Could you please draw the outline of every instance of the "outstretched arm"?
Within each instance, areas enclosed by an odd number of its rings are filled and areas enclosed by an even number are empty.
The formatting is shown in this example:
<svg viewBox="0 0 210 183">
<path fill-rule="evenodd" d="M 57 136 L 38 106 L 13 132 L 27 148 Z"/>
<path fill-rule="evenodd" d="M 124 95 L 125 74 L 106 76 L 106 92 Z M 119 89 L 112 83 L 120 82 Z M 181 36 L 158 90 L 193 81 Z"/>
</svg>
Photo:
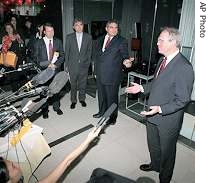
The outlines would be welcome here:
<svg viewBox="0 0 210 183">
<path fill-rule="evenodd" d="M 102 128 L 98 128 L 96 131 L 95 127 L 88 135 L 87 137 L 74 151 L 67 155 L 61 163 L 57 165 L 57 167 L 49 173 L 49 175 L 40 181 L 38 182 L 41 183 L 56 183 L 57 181 L 67 168 L 80 154 L 86 150 L 89 145 L 91 141 L 97 137 L 101 129 Z"/>
<path fill-rule="evenodd" d="M 140 92 L 144 92 L 144 90 L 143 86 L 133 82 L 131 82 L 132 86 L 126 88 L 125 92 L 128 93 L 130 93 L 135 94 Z"/>
</svg>

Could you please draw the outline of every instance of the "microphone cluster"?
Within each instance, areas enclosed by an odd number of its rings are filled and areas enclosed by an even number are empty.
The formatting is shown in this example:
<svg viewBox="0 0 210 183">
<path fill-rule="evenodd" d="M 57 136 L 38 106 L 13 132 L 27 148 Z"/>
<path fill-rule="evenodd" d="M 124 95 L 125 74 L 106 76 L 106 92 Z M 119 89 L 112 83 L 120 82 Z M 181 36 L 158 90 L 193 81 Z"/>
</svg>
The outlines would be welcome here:
<svg viewBox="0 0 210 183">
<path fill-rule="evenodd" d="M 44 98 L 38 102 L 34 102 L 31 100 L 27 101 L 27 102 L 22 108 L 19 112 L 14 106 L 10 105 L 10 107 L 7 107 L 3 109 L 0 109 L 0 135 L 5 131 L 9 129 L 16 124 L 21 122 L 39 110 L 42 106 L 47 101 L 49 97 L 51 97 L 56 94 L 58 94 L 68 81 L 68 75 L 66 72 L 62 71 L 55 75 L 50 85 L 46 87 L 46 86 L 39 87 L 39 89 L 38 93 L 44 93 L 45 98 Z M 30 89 L 37 86 L 40 84 L 43 84 L 48 81 L 48 80 L 54 76 L 54 72 L 53 70 L 49 68 L 40 73 L 34 77 L 33 76 L 32 80 L 19 89 L 19 91 L 23 90 L 27 88 L 31 90 L 28 92 L 35 92 L 33 91 L 38 89 L 36 88 L 32 90 Z M 15 97 L 13 96 L 9 96 L 0 101 L 0 105 L 2 101 L 3 102 L 11 101 L 11 97 Z M 16 100 L 19 96 L 15 96 Z"/>
</svg>

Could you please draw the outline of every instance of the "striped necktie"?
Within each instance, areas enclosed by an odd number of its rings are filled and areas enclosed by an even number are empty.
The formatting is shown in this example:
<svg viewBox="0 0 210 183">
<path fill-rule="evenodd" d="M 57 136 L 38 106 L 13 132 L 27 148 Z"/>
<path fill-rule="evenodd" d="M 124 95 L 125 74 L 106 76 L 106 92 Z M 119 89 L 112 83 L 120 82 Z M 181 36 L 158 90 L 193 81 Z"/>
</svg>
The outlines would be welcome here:
<svg viewBox="0 0 210 183">
<path fill-rule="evenodd" d="M 156 77 L 159 76 L 160 73 L 165 69 L 166 65 L 167 57 L 164 57 L 159 68 L 159 70 Z"/>
<path fill-rule="evenodd" d="M 109 45 L 111 40 L 111 36 L 110 38 L 109 36 L 105 45 L 105 50 Z"/>
<path fill-rule="evenodd" d="M 53 48 L 51 40 L 49 40 L 49 60 L 51 61 L 53 57 Z"/>
</svg>

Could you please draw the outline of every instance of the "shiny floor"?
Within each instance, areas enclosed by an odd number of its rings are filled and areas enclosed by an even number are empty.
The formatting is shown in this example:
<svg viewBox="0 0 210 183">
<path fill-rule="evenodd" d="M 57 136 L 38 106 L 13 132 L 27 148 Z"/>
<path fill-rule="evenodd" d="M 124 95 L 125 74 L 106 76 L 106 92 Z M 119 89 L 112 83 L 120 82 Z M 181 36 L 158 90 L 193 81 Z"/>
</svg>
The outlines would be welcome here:
<svg viewBox="0 0 210 183">
<path fill-rule="evenodd" d="M 71 165 L 59 181 L 65 183 L 84 183 L 88 181 L 92 173 L 95 168 L 101 168 L 142 183 L 151 183 L 158 182 L 158 174 L 155 172 L 144 172 L 139 169 L 139 165 L 142 163 L 148 163 L 150 160 L 147 146 L 145 125 L 120 112 L 119 111 L 119 116 L 115 125 L 107 128 L 104 134 L 101 135 L 98 143 L 92 147 Z M 35 172 L 34 174 L 38 180 L 39 180 L 48 174 L 63 158 L 83 141 L 91 129 L 89 127 L 96 124 L 97 120 L 92 117 L 93 114 L 98 112 L 97 103 L 97 99 L 87 95 L 87 107 L 83 107 L 78 102 L 75 109 L 70 109 L 70 97 L 68 92 L 61 100 L 61 108 L 64 113 L 62 116 L 58 116 L 50 106 L 49 119 L 43 119 L 42 116 L 35 120 L 34 124 L 38 125 L 44 129 L 43 134 L 46 140 L 51 146 L 51 155 L 44 160 Z M 179 142 L 177 145 L 177 157 L 173 177 L 171 183 L 191 183 L 195 182 L 195 151 Z M 32 177 L 30 183 L 36 182 L 36 178 Z M 74 135 L 68 135 L 70 134 L 76 134 Z M 63 139 L 60 141 L 57 139 Z M 77 131 L 78 133 L 73 133 Z"/>
</svg>

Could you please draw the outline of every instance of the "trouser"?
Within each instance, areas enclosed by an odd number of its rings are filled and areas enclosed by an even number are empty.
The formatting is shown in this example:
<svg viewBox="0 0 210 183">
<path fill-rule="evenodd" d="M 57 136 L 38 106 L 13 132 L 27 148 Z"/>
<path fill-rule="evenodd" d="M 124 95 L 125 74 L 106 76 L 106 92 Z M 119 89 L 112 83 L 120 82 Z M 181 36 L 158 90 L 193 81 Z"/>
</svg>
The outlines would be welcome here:
<svg viewBox="0 0 210 183">
<path fill-rule="evenodd" d="M 57 94 L 55 94 L 47 100 L 47 101 L 42 107 L 42 113 L 48 113 L 49 109 L 49 105 L 51 102 L 53 106 L 53 110 L 56 111 L 59 109 L 60 109 L 60 96 L 58 92 Z M 44 84 L 45 86 L 49 86 L 53 81 L 54 77 L 52 78 L 45 83 Z M 54 76 L 61 71 L 59 70 L 56 71 Z M 47 97 L 45 96 L 41 96 L 40 95 L 41 99 Z"/>
<path fill-rule="evenodd" d="M 118 98 L 119 88 L 119 84 L 113 85 L 104 85 L 100 83 L 97 84 L 98 94 L 98 98 L 99 110 L 99 114 L 103 115 L 105 112 L 112 104 L 113 103 L 117 104 L 117 108 L 116 109 L 111 116 L 110 119 L 116 120 L 118 113 Z"/>
<path fill-rule="evenodd" d="M 71 102 L 73 103 L 77 103 L 77 91 L 78 89 L 79 93 L 78 97 L 79 101 L 85 101 L 86 97 L 87 80 L 88 74 L 88 70 L 86 71 L 80 72 L 76 75 L 72 75 L 70 76 L 71 86 Z"/>
<path fill-rule="evenodd" d="M 52 102 L 53 108 L 54 111 L 58 111 L 56 110 L 60 109 L 60 101 L 59 94 L 56 94 L 54 95 L 49 99 L 48 100 L 43 106 L 42 108 L 42 112 L 44 113 L 48 113 L 49 109 L 48 110 L 49 106 L 49 103 Z"/>
<path fill-rule="evenodd" d="M 159 175 L 160 183 L 170 183 L 171 178 L 172 178 L 174 166 L 175 165 L 176 149 L 176 144 L 178 139 L 179 131 L 176 132 L 172 134 L 168 134 L 165 130 L 161 129 L 160 128 L 160 127 L 148 122 L 147 123 L 147 138 L 150 155 L 152 166 L 154 170 L 160 173 Z"/>
</svg>

